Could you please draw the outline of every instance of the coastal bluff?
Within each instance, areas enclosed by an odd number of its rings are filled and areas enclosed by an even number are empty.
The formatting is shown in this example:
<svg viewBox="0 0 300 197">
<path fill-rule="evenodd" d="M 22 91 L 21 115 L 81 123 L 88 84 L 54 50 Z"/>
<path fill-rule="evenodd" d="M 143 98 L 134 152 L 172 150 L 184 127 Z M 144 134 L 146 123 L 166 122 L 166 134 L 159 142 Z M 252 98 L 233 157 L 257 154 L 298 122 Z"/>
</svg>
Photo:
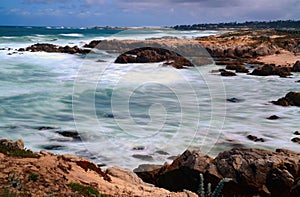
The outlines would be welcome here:
<svg viewBox="0 0 300 197">
<path fill-rule="evenodd" d="M 61 196 L 68 196 L 76 193 L 76 196 L 164 196 L 172 197 L 187 196 L 198 196 L 195 194 L 199 188 L 200 174 L 203 174 L 205 184 L 211 183 L 213 189 L 215 189 L 217 183 L 224 178 L 230 178 L 230 181 L 224 184 L 222 196 L 281 196 L 298 197 L 300 194 L 300 154 L 295 152 L 283 149 L 277 149 L 275 152 L 266 150 L 256 149 L 234 149 L 222 152 L 214 159 L 198 151 L 192 151 L 188 150 L 179 156 L 170 164 L 166 164 L 162 166 L 156 165 L 141 165 L 133 172 L 129 170 L 116 167 L 109 167 L 105 171 L 92 162 L 85 159 L 72 155 L 56 155 L 47 151 L 34 152 L 24 148 L 24 144 L 22 140 L 12 141 L 3 138 L 0 142 L 0 194 L 4 194 L 8 192 L 20 195 L 35 196 L 44 196 L 48 195 Z"/>
</svg>

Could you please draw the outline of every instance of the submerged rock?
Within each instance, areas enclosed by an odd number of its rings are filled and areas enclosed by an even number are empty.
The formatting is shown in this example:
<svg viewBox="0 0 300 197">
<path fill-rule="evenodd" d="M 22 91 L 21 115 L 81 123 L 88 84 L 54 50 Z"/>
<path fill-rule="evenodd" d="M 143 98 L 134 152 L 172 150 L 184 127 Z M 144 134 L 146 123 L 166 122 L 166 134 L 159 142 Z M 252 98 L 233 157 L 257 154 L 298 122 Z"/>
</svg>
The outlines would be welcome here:
<svg viewBox="0 0 300 197">
<path fill-rule="evenodd" d="M 266 141 L 262 138 L 259 138 L 255 136 L 251 135 L 248 135 L 247 138 L 252 141 L 257 142 L 263 142 Z"/>
<path fill-rule="evenodd" d="M 273 115 L 269 117 L 266 119 L 272 120 L 276 120 L 280 118 L 280 117 L 276 115 Z"/>
</svg>

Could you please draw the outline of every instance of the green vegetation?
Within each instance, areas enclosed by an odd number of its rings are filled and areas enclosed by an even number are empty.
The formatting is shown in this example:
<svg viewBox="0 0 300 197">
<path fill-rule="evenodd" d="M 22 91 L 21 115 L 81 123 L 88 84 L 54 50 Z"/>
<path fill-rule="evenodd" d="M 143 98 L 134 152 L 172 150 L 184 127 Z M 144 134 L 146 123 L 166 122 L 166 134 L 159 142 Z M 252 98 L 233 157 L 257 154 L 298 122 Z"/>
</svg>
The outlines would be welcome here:
<svg viewBox="0 0 300 197">
<path fill-rule="evenodd" d="M 35 181 L 33 182 L 37 181 L 37 180 L 39 176 L 39 175 L 34 173 L 30 173 L 29 177 L 28 178 L 29 181 Z"/>
<path fill-rule="evenodd" d="M 234 28 L 238 29 L 242 28 L 257 29 L 281 29 L 285 30 L 286 29 L 300 29 L 300 21 L 288 20 L 279 20 L 275 21 L 253 21 L 241 23 L 234 22 L 224 23 L 213 23 L 203 24 L 183 25 L 178 25 L 173 27 L 174 29 L 179 30 L 215 30 L 227 28 Z"/>
<path fill-rule="evenodd" d="M 25 150 L 17 149 L 13 149 L 9 148 L 6 146 L 2 144 L 0 144 L 0 152 L 5 154 L 18 157 L 27 158 L 38 158 L 38 156 L 34 154 L 31 150 L 23 149 Z"/>
<path fill-rule="evenodd" d="M 98 191 L 92 187 L 90 186 L 84 186 L 80 184 L 76 183 L 71 183 L 67 184 L 67 186 L 71 187 L 74 192 L 78 192 L 80 194 L 84 196 L 91 197 L 96 197 L 100 196 L 101 197 L 105 197 L 106 195 L 99 194 L 99 191 Z"/>
<path fill-rule="evenodd" d="M 206 191 L 205 192 L 204 178 L 202 173 L 200 173 L 200 180 L 198 189 L 197 193 L 198 197 L 218 197 L 222 194 L 222 190 L 224 186 L 224 183 L 228 182 L 232 180 L 231 178 L 224 178 L 220 180 L 215 189 L 212 193 L 211 188 L 211 183 L 209 183 L 208 182 Z M 187 190 L 184 190 L 184 191 L 187 195 L 189 197 L 190 195 Z"/>
</svg>

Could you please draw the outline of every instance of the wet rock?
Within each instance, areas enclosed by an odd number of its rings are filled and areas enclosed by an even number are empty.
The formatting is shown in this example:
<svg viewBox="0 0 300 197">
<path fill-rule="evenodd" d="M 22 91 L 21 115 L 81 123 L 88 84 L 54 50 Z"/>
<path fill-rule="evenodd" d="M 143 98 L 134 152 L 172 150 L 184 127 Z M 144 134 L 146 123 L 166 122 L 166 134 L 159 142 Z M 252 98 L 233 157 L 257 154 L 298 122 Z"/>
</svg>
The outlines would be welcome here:
<svg viewBox="0 0 300 197">
<path fill-rule="evenodd" d="M 136 154 L 132 155 L 132 157 L 142 160 L 147 161 L 154 161 L 153 157 L 150 155 L 143 155 L 139 154 Z"/>
<path fill-rule="evenodd" d="M 227 76 L 225 77 L 230 76 L 236 76 L 236 73 L 229 71 L 222 71 L 221 74 L 221 76 Z"/>
<path fill-rule="evenodd" d="M 169 153 L 161 150 L 157 150 L 159 151 L 155 151 L 155 153 L 162 155 L 169 155 Z"/>
<path fill-rule="evenodd" d="M 298 137 L 294 137 L 296 138 L 291 139 L 292 142 L 299 143 L 300 145 L 300 138 Z"/>
<path fill-rule="evenodd" d="M 92 51 L 85 49 L 81 49 L 77 46 L 69 47 L 71 46 L 64 46 L 64 47 L 52 44 L 44 43 L 38 43 L 33 45 L 32 45 L 28 47 L 25 49 L 26 51 L 35 52 L 40 52 L 57 53 L 66 53 L 73 54 L 77 53 L 82 54 L 86 54 Z"/>
<path fill-rule="evenodd" d="M 226 99 L 226 101 L 233 103 L 239 103 L 245 101 L 244 99 L 239 99 L 234 97 L 232 98 Z"/>
<path fill-rule="evenodd" d="M 44 145 L 40 147 L 46 150 L 62 150 L 66 147 L 65 146 L 59 145 Z"/>
<path fill-rule="evenodd" d="M 280 117 L 276 115 L 273 115 L 269 117 L 266 119 L 272 120 L 276 120 L 280 118 Z"/>
<path fill-rule="evenodd" d="M 273 64 L 266 64 L 262 67 L 261 67 L 254 69 L 252 73 L 250 74 L 253 75 L 262 76 L 277 75 L 281 77 L 286 77 L 291 75 L 290 68 L 286 67 L 282 67 L 276 66 Z"/>
<path fill-rule="evenodd" d="M 143 146 L 136 146 L 135 148 L 134 146 L 132 150 L 136 151 L 140 151 L 145 149 L 145 147 Z"/>
<path fill-rule="evenodd" d="M 298 61 L 293 65 L 292 70 L 292 72 L 300 72 L 300 61 Z"/>
<path fill-rule="evenodd" d="M 47 126 L 43 126 L 39 127 L 36 127 L 34 128 L 40 131 L 47 130 L 53 130 L 58 129 L 58 128 Z"/>
<path fill-rule="evenodd" d="M 228 65 L 227 64 L 226 69 L 230 70 L 234 70 L 238 73 L 248 73 L 249 71 L 245 66 L 241 65 Z"/>
<path fill-rule="evenodd" d="M 82 47 L 89 48 L 95 48 L 98 44 L 102 42 L 101 40 L 94 40 L 92 41 L 88 44 L 86 44 Z"/>
<path fill-rule="evenodd" d="M 285 97 L 281 98 L 276 101 L 272 101 L 273 104 L 283 106 L 300 106 L 300 92 L 289 92 Z"/>
<path fill-rule="evenodd" d="M 264 139 L 263 138 L 259 138 L 255 136 L 251 135 L 248 135 L 247 138 L 252 141 L 257 142 L 264 142 Z"/>
<path fill-rule="evenodd" d="M 55 132 L 65 137 L 69 137 L 74 139 L 75 140 L 81 140 L 81 138 L 78 132 L 76 131 L 57 131 Z"/>
<path fill-rule="evenodd" d="M 192 67 L 194 66 L 190 61 L 178 54 L 174 52 L 165 49 L 150 47 L 142 47 L 144 48 L 140 48 L 132 50 L 131 50 L 120 55 L 115 61 L 115 63 L 119 63 L 123 64 L 130 63 L 149 63 L 160 62 L 164 62 L 164 65 L 170 65 L 174 67 L 175 68 L 180 69 L 188 67 Z"/>
<path fill-rule="evenodd" d="M 298 80 L 294 82 L 299 83 L 300 83 L 300 80 Z"/>
<path fill-rule="evenodd" d="M 298 131 L 296 131 L 292 134 L 296 135 L 300 135 L 300 132 Z"/>
</svg>

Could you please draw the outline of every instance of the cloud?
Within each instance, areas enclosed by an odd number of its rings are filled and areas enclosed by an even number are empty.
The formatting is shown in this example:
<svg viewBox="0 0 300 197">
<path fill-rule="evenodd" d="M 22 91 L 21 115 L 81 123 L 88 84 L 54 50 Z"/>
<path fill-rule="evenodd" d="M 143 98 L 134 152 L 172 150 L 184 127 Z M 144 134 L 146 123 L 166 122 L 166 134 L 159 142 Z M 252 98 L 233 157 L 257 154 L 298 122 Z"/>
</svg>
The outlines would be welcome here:
<svg viewBox="0 0 300 197">
<path fill-rule="evenodd" d="M 70 0 L 64 0 L 65 1 L 59 0 L 23 0 L 23 3 L 28 4 L 47 4 L 60 3 L 64 4 L 67 3 L 65 2 Z"/>
</svg>

